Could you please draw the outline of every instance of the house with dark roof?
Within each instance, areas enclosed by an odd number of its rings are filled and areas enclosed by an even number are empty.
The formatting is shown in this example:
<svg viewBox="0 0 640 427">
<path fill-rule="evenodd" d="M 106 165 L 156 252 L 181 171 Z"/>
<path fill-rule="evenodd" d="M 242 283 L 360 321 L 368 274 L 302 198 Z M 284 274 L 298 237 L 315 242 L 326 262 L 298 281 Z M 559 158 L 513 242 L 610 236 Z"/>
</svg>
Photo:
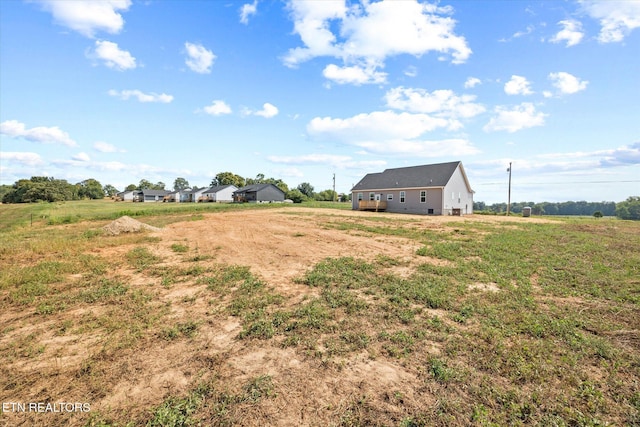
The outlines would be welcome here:
<svg viewBox="0 0 640 427">
<path fill-rule="evenodd" d="M 473 213 L 473 192 L 461 161 L 454 162 L 387 169 L 382 172 L 368 174 L 352 188 L 352 206 L 354 210 L 385 210 L 389 212 L 417 214 L 444 215 L 461 215 Z"/>
<path fill-rule="evenodd" d="M 255 203 L 276 202 L 283 202 L 285 198 L 285 193 L 274 184 L 253 184 L 241 188 L 233 192 L 233 200 L 236 202 L 251 202 Z"/>
<path fill-rule="evenodd" d="M 220 186 L 216 186 L 210 187 L 206 189 L 202 192 L 202 201 L 209 202 L 219 202 L 217 203 L 232 202 L 233 200 L 233 194 L 238 188 L 233 185 L 224 185 Z"/>
</svg>

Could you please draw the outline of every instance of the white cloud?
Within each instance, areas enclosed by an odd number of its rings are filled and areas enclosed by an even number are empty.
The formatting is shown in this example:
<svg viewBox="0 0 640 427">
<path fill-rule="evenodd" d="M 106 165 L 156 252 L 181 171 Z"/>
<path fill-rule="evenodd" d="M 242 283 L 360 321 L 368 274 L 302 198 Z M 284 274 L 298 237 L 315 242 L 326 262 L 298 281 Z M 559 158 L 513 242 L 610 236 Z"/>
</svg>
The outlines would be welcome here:
<svg viewBox="0 0 640 427">
<path fill-rule="evenodd" d="M 506 83 L 504 87 L 505 93 L 509 95 L 528 95 L 533 94 L 530 88 L 530 82 L 524 77 L 515 75 L 511 75 L 511 80 Z"/>
<path fill-rule="evenodd" d="M 428 158 L 472 155 L 481 152 L 467 140 L 463 139 L 446 139 L 444 140 L 415 140 L 409 141 L 405 140 L 374 142 L 376 141 L 366 141 L 356 144 L 368 152 L 382 155 L 413 156 L 423 158 Z"/>
<path fill-rule="evenodd" d="M 598 41 L 602 43 L 621 42 L 633 30 L 640 27 L 640 2 L 636 1 L 586 0 L 581 0 L 582 7 L 591 18 L 599 20 L 601 27 L 598 37 Z"/>
<path fill-rule="evenodd" d="M 204 112 L 210 115 L 217 116 L 226 114 L 230 114 L 232 111 L 231 107 L 222 100 L 214 100 L 211 105 L 207 106 L 203 108 Z"/>
<path fill-rule="evenodd" d="M 93 148 L 97 151 L 104 153 L 126 152 L 126 150 L 122 149 L 120 149 L 111 144 L 105 142 L 99 141 L 98 141 L 93 144 Z"/>
<path fill-rule="evenodd" d="M 514 33 L 511 37 L 507 38 L 502 38 L 497 41 L 501 42 L 509 42 L 513 40 L 533 33 L 535 29 L 535 25 L 528 25 L 524 31 L 518 31 Z"/>
<path fill-rule="evenodd" d="M 241 115 L 244 116 L 251 116 L 251 115 L 264 117 L 265 118 L 271 118 L 277 115 L 279 111 L 277 107 L 270 103 L 264 103 L 262 109 L 257 111 L 252 110 L 244 106 L 241 110 Z"/>
<path fill-rule="evenodd" d="M 43 143 L 54 143 L 66 145 L 72 147 L 77 146 L 77 143 L 68 136 L 70 135 L 56 126 L 52 127 L 36 127 L 29 129 L 26 128 L 24 124 L 15 120 L 9 120 L 4 122 L 0 123 L 0 134 L 6 135 L 10 137 L 19 138 L 23 138 L 29 141 Z"/>
<path fill-rule="evenodd" d="M 286 66 L 293 67 L 312 58 L 327 56 L 344 60 L 343 73 L 356 64 L 362 71 L 365 67 L 361 64 L 374 68 L 367 73 L 373 77 L 376 68 L 383 67 L 387 57 L 405 54 L 413 55 L 418 57 L 431 51 L 450 55 L 452 63 L 464 63 L 472 53 L 464 37 L 456 35 L 454 29 L 456 21 L 449 16 L 452 12 L 451 8 L 418 2 L 414 0 L 401 2 L 384 0 L 377 2 L 367 2 L 347 7 L 344 1 L 331 2 L 325 1 L 289 1 L 288 5 L 294 25 L 294 32 L 300 36 L 303 46 L 291 49 L 283 59 Z M 352 78 L 345 81 L 361 84 L 362 78 Z M 337 65 L 328 72 L 340 70 Z M 350 74 L 358 70 L 351 68 Z"/>
<path fill-rule="evenodd" d="M 137 65 L 136 60 L 128 51 L 121 50 L 116 43 L 108 41 L 103 41 L 97 40 L 95 43 L 95 49 L 90 56 L 104 61 L 106 66 L 120 71 L 131 69 L 135 69 Z"/>
<path fill-rule="evenodd" d="M 452 118 L 470 118 L 482 113 L 486 110 L 482 105 L 472 102 L 476 100 L 476 95 L 465 95 L 459 96 L 450 90 L 437 90 L 430 93 L 422 89 L 398 87 L 390 90 L 385 94 L 385 99 L 388 106 L 397 109 L 418 113 L 432 113 L 439 117 Z M 451 122 L 450 127 L 458 127 L 461 125 Z"/>
<path fill-rule="evenodd" d="M 240 12 L 240 22 L 246 25 L 249 21 L 249 17 L 256 14 L 257 10 L 257 0 L 253 0 L 255 1 L 251 4 L 245 4 L 241 7 Z"/>
<path fill-rule="evenodd" d="M 93 37 L 97 31 L 105 31 L 112 34 L 119 33 L 122 29 L 124 24 L 124 20 L 118 11 L 126 11 L 131 5 L 131 0 L 95 0 L 73 1 L 47 0 L 39 0 L 38 2 L 42 5 L 43 9 L 51 13 L 57 23 L 78 32 L 87 37 Z"/>
<path fill-rule="evenodd" d="M 490 119 L 489 123 L 482 129 L 487 132 L 498 131 L 506 131 L 510 133 L 531 127 L 542 126 L 547 115 L 540 112 L 536 112 L 535 106 L 530 103 L 523 103 L 510 109 L 503 106 L 499 106 L 495 108 L 496 115 Z"/>
<path fill-rule="evenodd" d="M 424 114 L 411 114 L 406 112 L 398 113 L 391 111 L 378 111 L 370 113 L 364 113 L 345 119 L 326 117 L 322 118 L 318 117 L 311 120 L 307 126 L 307 131 L 312 135 L 323 136 L 351 142 L 356 141 L 397 139 L 411 139 L 416 138 L 425 133 L 440 128 L 445 128 L 450 125 L 450 121 L 443 118 L 434 117 Z"/>
<path fill-rule="evenodd" d="M 428 140 L 423 135 L 439 128 L 450 127 L 451 121 L 440 117 L 433 117 L 423 113 L 414 114 L 406 112 L 398 113 L 391 111 L 377 111 L 367 114 L 361 114 L 344 119 L 326 117 L 322 118 L 318 117 L 311 120 L 307 126 L 308 133 L 312 137 L 334 141 L 340 141 L 348 145 L 359 147 L 366 154 L 397 155 L 407 155 L 419 157 L 431 157 L 474 154 L 479 151 L 469 141 L 462 139 Z M 311 159 L 304 159 L 309 161 L 318 158 L 318 156 Z M 429 106 L 424 108 L 430 109 L 435 107 Z"/>
<path fill-rule="evenodd" d="M 10 161 L 16 163 L 28 166 L 34 166 L 41 165 L 44 163 L 40 155 L 36 153 L 30 152 L 4 152 L 0 151 L 0 160 Z"/>
<path fill-rule="evenodd" d="M 300 178 L 304 177 L 304 173 L 302 171 L 295 167 L 289 167 L 287 168 L 279 169 L 274 172 L 276 172 L 276 176 L 280 176 L 290 178 Z"/>
<path fill-rule="evenodd" d="M 404 73 L 406 76 L 411 77 L 416 77 L 418 74 L 418 69 L 414 66 L 409 66 L 405 69 Z"/>
<path fill-rule="evenodd" d="M 381 167 L 386 165 L 386 161 L 382 160 L 362 161 L 355 161 L 352 157 L 342 155 L 320 154 L 315 153 L 311 154 L 296 156 L 268 156 L 267 159 L 274 163 L 292 165 L 324 165 L 339 169 L 350 168 L 360 168 Z"/>
<path fill-rule="evenodd" d="M 582 24 L 578 21 L 569 19 L 561 21 L 558 24 L 564 28 L 549 40 L 554 43 L 560 43 L 566 41 L 566 47 L 570 47 L 579 44 L 584 37 L 584 33 L 582 28 Z"/>
<path fill-rule="evenodd" d="M 356 85 L 367 84 L 378 84 L 386 82 L 387 73 L 375 71 L 376 67 L 374 66 L 363 67 L 358 65 L 354 66 L 350 66 L 340 67 L 334 64 L 328 64 L 323 71 L 323 76 L 328 79 L 340 84 L 352 84 Z"/>
<path fill-rule="evenodd" d="M 550 73 L 548 77 L 552 82 L 553 86 L 557 88 L 560 94 L 573 94 L 586 89 L 589 81 L 582 80 L 574 76 L 569 73 L 563 72 L 559 72 L 555 73 Z"/>
<path fill-rule="evenodd" d="M 194 72 L 202 74 L 207 74 L 211 72 L 211 68 L 216 57 L 216 55 L 211 51 L 207 49 L 202 45 L 185 42 L 185 48 L 188 56 L 184 63 Z"/>
<path fill-rule="evenodd" d="M 87 153 L 83 152 L 81 152 L 71 157 L 73 158 L 71 159 L 82 162 L 87 162 L 91 161 L 90 157 Z"/>
<path fill-rule="evenodd" d="M 640 165 L 640 141 L 630 145 L 619 147 L 619 148 L 602 152 L 604 156 L 601 160 L 601 165 L 607 167 L 633 165 Z"/>
<path fill-rule="evenodd" d="M 168 95 L 164 93 L 160 94 L 152 93 L 144 93 L 139 90 L 125 90 L 119 91 L 113 90 L 109 90 L 108 94 L 111 96 L 118 97 L 123 100 L 127 100 L 132 97 L 136 97 L 139 102 L 146 103 L 150 102 L 169 103 L 175 98 L 171 95 Z"/>
<path fill-rule="evenodd" d="M 466 88 L 472 88 L 480 84 L 481 84 L 481 80 L 477 78 L 473 77 L 468 77 L 464 84 L 465 89 Z"/>
<path fill-rule="evenodd" d="M 640 142 L 636 142 L 629 145 L 622 146 L 614 149 L 573 152 L 552 153 L 540 154 L 531 159 L 518 160 L 518 169 L 525 171 L 532 171 L 548 173 L 565 172 L 579 172 L 592 173 L 597 169 L 605 169 L 619 167 L 626 167 L 636 165 L 640 165 Z"/>
</svg>

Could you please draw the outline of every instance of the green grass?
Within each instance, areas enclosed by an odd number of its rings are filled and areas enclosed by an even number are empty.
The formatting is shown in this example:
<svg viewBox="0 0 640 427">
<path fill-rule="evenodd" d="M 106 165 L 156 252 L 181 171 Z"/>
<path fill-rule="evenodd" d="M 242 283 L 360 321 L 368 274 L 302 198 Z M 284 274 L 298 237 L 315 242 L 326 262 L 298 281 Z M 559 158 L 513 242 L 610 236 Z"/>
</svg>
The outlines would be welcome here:
<svg viewBox="0 0 640 427">
<path fill-rule="evenodd" d="M 184 215 L 192 214 L 187 220 L 198 220 L 203 219 L 202 213 L 230 211 L 246 209 L 265 209 L 292 206 L 288 204 L 252 204 L 198 203 L 147 203 L 115 202 L 109 199 L 102 200 L 87 200 L 47 203 L 13 204 L 0 204 L 0 232 L 12 230 L 17 227 L 23 227 L 70 224 L 84 221 L 107 220 L 113 220 L 125 215 L 133 217 L 157 217 L 152 225 L 157 226 L 162 226 L 172 222 L 171 215 L 178 216 L 175 220 L 185 221 Z M 351 203 L 314 202 L 293 205 L 312 208 L 351 209 Z"/>
<path fill-rule="evenodd" d="M 139 366 L 127 365 L 150 349 L 180 347 L 185 361 L 181 368 L 191 381 L 184 393 L 172 392 L 152 405 L 129 412 L 94 413 L 86 425 L 234 425 L 265 420 L 252 417 L 289 403 L 283 383 L 291 372 L 304 372 L 312 383 L 354 377 L 353 365 L 370 361 L 402 371 L 403 382 L 373 391 L 365 374 L 351 390 L 346 382 L 339 382 L 349 394 L 335 397 L 341 405 L 314 409 L 333 425 L 640 425 L 640 352 L 637 345 L 640 326 L 640 223 L 613 220 L 565 219 L 549 224 L 526 222 L 451 222 L 443 229 L 428 228 L 429 221 L 410 217 L 398 221 L 386 215 L 372 215 L 363 220 L 311 210 L 307 212 L 290 211 L 290 215 L 311 216 L 331 231 L 370 237 L 391 236 L 419 249 L 411 260 L 373 254 L 365 259 L 353 257 L 328 258 L 307 267 L 292 285 L 293 297 L 254 274 L 249 266 L 219 263 L 186 240 L 168 247 L 180 260 L 172 266 L 156 251 L 162 244 L 143 235 L 103 237 L 95 230 L 108 212 L 82 213 L 79 222 L 63 226 L 5 227 L 0 247 L 0 308 L 24 316 L 1 328 L 0 357 L 8 363 L 41 363 L 49 359 L 56 339 L 80 340 L 97 337 L 92 351 L 69 377 L 61 396 L 78 392 L 97 401 L 109 396 L 113 389 Z M 26 396 L 42 380 L 48 388 L 62 382 L 63 368 L 31 378 L 20 371 L 0 367 L 0 389 Z M 268 370 L 238 377 L 230 362 L 251 354 L 267 354 Z M 199 220 L 200 212 L 187 210 L 148 218 L 154 224 L 183 219 Z M 219 325 L 239 324 L 229 346 L 218 348 L 214 336 L 222 332 Z M 297 362 L 298 370 L 279 371 L 279 350 Z M 189 292 L 167 300 L 177 285 Z M 289 235 L 298 243 L 306 236 L 293 229 Z M 101 250 L 124 247 L 108 258 Z M 125 268 L 130 276 L 121 276 L 116 266 Z M 492 290 L 484 290 L 476 284 L 490 284 Z M 34 325 L 27 334 L 19 330 Z"/>
</svg>

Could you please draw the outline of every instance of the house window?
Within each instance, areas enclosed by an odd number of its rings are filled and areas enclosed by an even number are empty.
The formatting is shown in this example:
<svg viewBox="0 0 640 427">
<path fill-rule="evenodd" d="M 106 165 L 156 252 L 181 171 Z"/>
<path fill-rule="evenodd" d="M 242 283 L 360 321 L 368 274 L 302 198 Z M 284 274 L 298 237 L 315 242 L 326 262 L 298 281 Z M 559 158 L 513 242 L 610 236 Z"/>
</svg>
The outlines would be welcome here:
<svg viewBox="0 0 640 427">
<path fill-rule="evenodd" d="M 406 194 L 405 191 L 400 191 L 399 198 L 400 196 L 400 203 L 405 203 Z"/>
<path fill-rule="evenodd" d="M 393 199 L 393 194 L 387 194 L 387 199 L 388 201 L 392 201 Z"/>
<path fill-rule="evenodd" d="M 428 210 L 428 214 L 434 214 L 434 210 L 433 208 L 429 208 Z"/>
<path fill-rule="evenodd" d="M 426 190 L 421 190 L 420 193 L 420 203 L 426 203 Z"/>
<path fill-rule="evenodd" d="M 357 200 L 359 201 L 363 200 L 363 193 L 357 193 Z"/>
<path fill-rule="evenodd" d="M 455 200 L 455 192 L 452 192 L 452 200 Z"/>
<path fill-rule="evenodd" d="M 462 202 L 461 201 L 461 194 L 459 191 L 458 196 L 458 203 Z"/>
</svg>

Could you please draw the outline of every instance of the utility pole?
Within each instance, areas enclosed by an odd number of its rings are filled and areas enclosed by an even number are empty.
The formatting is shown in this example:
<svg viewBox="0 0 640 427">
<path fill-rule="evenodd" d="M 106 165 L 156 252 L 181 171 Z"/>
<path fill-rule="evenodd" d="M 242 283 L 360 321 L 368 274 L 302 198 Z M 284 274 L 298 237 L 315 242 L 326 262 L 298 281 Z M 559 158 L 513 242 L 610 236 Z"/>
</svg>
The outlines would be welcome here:
<svg viewBox="0 0 640 427">
<path fill-rule="evenodd" d="M 509 173 L 508 192 L 508 196 L 507 211 L 506 215 L 509 216 L 510 214 L 510 208 L 511 188 L 511 178 L 512 166 L 512 162 L 509 163 L 509 167 L 507 170 Z"/>
<path fill-rule="evenodd" d="M 336 196 L 335 185 L 335 173 L 333 173 L 333 193 L 332 197 L 334 202 L 336 201 L 336 198 L 337 194 Z"/>
</svg>

